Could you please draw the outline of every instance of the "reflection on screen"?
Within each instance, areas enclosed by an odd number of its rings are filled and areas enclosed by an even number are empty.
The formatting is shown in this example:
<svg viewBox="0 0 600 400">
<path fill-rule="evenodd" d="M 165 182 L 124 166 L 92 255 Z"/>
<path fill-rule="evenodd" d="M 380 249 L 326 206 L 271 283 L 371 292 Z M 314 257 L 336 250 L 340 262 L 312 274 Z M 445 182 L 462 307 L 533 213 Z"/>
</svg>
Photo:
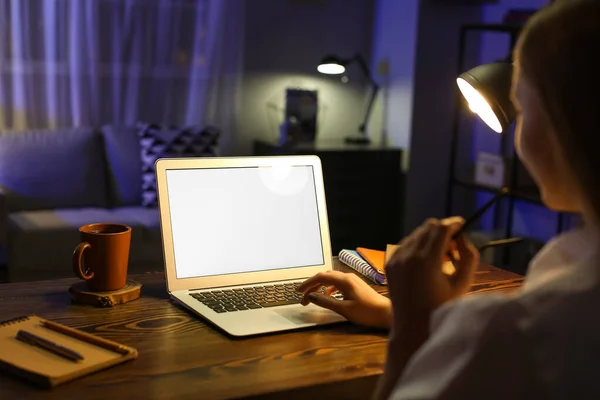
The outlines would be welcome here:
<svg viewBox="0 0 600 400">
<path fill-rule="evenodd" d="M 313 171 L 312 166 L 283 166 L 279 167 L 256 167 L 167 170 L 166 175 L 177 279 L 308 266 L 322 265 L 324 261 Z"/>
</svg>

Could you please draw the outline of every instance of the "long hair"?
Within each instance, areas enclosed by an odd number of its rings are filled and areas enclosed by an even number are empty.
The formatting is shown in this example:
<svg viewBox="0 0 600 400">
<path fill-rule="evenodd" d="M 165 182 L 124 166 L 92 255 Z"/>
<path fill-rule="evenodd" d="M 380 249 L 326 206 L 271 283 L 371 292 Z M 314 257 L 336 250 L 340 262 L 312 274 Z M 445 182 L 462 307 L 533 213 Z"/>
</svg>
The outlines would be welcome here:
<svg viewBox="0 0 600 400">
<path fill-rule="evenodd" d="M 515 48 L 514 59 L 519 63 L 520 69 L 538 95 L 543 110 L 560 145 L 571 170 L 585 194 L 588 205 L 594 210 L 596 220 L 600 222 L 600 0 L 558 0 L 538 12 L 528 21 L 521 34 Z"/>
</svg>

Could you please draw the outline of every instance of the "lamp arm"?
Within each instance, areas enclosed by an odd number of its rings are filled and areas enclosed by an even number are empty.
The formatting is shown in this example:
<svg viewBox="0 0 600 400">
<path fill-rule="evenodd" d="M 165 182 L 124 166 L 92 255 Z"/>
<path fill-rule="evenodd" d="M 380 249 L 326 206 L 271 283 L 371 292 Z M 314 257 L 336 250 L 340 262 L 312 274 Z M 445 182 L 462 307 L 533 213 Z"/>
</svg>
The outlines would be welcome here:
<svg viewBox="0 0 600 400">
<path fill-rule="evenodd" d="M 372 86 L 372 90 L 367 109 L 363 122 L 359 127 L 359 131 L 364 134 L 366 130 L 366 126 L 369 120 L 373 105 L 380 87 L 378 83 L 373 79 L 369 68 L 363 56 L 358 52 L 353 58 L 359 65 L 364 75 L 368 80 L 370 85 Z"/>
<path fill-rule="evenodd" d="M 366 130 L 366 126 L 369 120 L 372 109 L 374 102 L 375 99 L 379 90 L 379 85 L 375 84 L 374 84 L 370 99 L 368 104 L 366 113 L 363 122 L 359 127 L 359 131 L 364 134 Z"/>
<path fill-rule="evenodd" d="M 489 248 L 492 248 L 498 246 L 508 245 L 523 242 L 524 240 L 523 238 L 519 237 L 515 237 L 513 238 L 503 239 L 492 241 L 489 242 L 482 246 L 477 249 L 481 253 Z"/>
<path fill-rule="evenodd" d="M 370 84 L 378 88 L 379 85 L 374 80 L 372 77 L 371 72 L 363 56 L 359 53 L 357 53 L 353 58 L 359 65 L 364 75 L 368 80 Z"/>
</svg>

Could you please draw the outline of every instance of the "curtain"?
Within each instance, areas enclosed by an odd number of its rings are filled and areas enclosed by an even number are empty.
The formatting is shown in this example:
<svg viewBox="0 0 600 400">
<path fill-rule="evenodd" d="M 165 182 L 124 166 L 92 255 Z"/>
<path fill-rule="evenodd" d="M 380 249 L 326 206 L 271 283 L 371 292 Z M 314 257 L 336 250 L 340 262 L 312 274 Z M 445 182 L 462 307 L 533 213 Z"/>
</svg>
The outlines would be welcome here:
<svg viewBox="0 0 600 400">
<path fill-rule="evenodd" d="M 15 130 L 103 125 L 107 123 L 129 125 L 141 121 L 175 125 L 214 124 L 223 131 L 225 144 L 232 139 L 235 122 L 237 93 L 242 69 L 243 0 L 0 0 L 0 130 Z"/>
</svg>

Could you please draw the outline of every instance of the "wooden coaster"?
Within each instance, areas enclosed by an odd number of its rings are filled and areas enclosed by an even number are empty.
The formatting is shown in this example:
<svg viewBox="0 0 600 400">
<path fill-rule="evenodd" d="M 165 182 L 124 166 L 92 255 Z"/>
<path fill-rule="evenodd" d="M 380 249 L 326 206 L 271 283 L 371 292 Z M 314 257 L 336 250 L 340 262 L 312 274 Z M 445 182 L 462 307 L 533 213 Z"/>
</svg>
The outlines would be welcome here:
<svg viewBox="0 0 600 400">
<path fill-rule="evenodd" d="M 98 292 L 94 292 L 90 291 L 85 280 L 74 284 L 69 288 L 69 292 L 71 295 L 72 301 L 79 304 L 84 304 L 99 307 L 111 307 L 115 305 L 121 304 L 135 300 L 140 297 L 142 284 L 128 279 L 125 286 L 122 289 L 114 291 Z"/>
</svg>

